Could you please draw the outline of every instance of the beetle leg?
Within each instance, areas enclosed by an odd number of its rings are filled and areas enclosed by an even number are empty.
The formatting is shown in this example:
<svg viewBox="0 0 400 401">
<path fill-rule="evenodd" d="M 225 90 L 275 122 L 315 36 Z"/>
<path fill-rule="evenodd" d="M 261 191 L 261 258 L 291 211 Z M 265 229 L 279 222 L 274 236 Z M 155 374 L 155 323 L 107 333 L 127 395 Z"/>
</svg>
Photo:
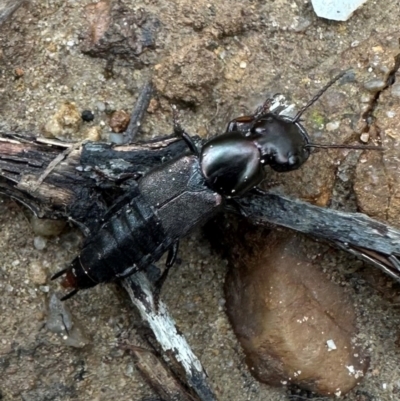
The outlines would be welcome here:
<svg viewBox="0 0 400 401">
<path fill-rule="evenodd" d="M 178 112 L 175 106 L 172 108 L 173 114 L 173 126 L 174 134 L 179 137 L 183 139 L 189 148 L 192 153 L 199 157 L 199 150 L 196 145 L 195 143 L 188 133 L 186 133 L 179 122 L 178 117 Z"/>
<path fill-rule="evenodd" d="M 133 200 L 139 193 L 139 191 L 137 183 L 135 181 L 130 184 L 129 190 L 121 196 L 116 199 L 113 204 L 105 213 L 102 217 L 101 222 L 102 220 L 102 223 L 107 221 L 125 205 Z"/>
<path fill-rule="evenodd" d="M 165 266 L 166 266 L 163 272 L 159 278 L 155 281 L 154 286 L 154 290 L 153 295 L 157 309 L 158 309 L 158 307 L 159 299 L 162 287 L 166 280 L 170 269 L 174 264 L 176 260 L 178 252 L 179 246 L 179 241 L 177 241 L 173 243 L 173 244 L 169 249 Z"/>
<path fill-rule="evenodd" d="M 121 272 L 123 273 L 116 274 L 116 277 L 120 279 L 123 278 L 127 277 L 139 271 L 138 267 L 135 265 L 134 265 Z"/>
<path fill-rule="evenodd" d="M 255 110 L 254 115 L 254 119 L 256 119 L 262 115 L 267 113 L 270 112 L 271 105 L 273 104 L 274 100 L 274 98 L 267 98 L 262 105 Z"/>
<path fill-rule="evenodd" d="M 176 260 L 178 252 L 179 246 L 179 241 L 176 241 L 170 248 L 168 253 L 166 263 L 166 267 L 169 268 L 173 266 Z"/>
</svg>

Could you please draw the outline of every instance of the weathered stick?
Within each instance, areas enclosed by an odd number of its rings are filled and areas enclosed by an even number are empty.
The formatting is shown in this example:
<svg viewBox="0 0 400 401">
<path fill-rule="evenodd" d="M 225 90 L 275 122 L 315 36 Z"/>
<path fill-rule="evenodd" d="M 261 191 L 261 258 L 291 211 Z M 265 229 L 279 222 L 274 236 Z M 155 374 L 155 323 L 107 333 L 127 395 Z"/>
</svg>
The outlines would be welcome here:
<svg viewBox="0 0 400 401">
<path fill-rule="evenodd" d="M 153 296 L 153 292 L 151 284 L 144 273 L 139 272 L 122 280 L 122 284 L 129 295 L 133 304 L 138 308 L 143 320 L 147 322 L 152 330 L 157 340 L 165 352 L 174 357 L 184 370 L 188 384 L 195 392 L 201 401 L 212 401 L 217 400 L 207 381 L 207 376 L 200 362 L 191 349 L 183 335 L 178 332 L 173 319 L 169 314 L 166 306 L 161 300 L 156 302 Z"/>
<path fill-rule="evenodd" d="M 150 80 L 143 87 L 140 93 L 132 113 L 129 125 L 124 133 L 124 143 L 132 143 L 136 136 L 139 130 L 141 122 L 148 107 L 153 93 L 153 86 Z"/>
<path fill-rule="evenodd" d="M 196 401 L 196 399 L 189 394 L 176 379 L 167 368 L 152 351 L 125 343 L 120 346 L 124 349 L 129 350 L 135 360 L 135 364 L 145 379 L 160 397 L 166 401 Z"/>
<path fill-rule="evenodd" d="M 348 213 L 330 209 L 318 207 L 298 200 L 294 200 L 278 194 L 269 193 L 263 196 L 257 196 L 241 199 L 237 201 L 244 215 L 253 223 L 263 225 L 272 224 L 282 226 L 326 240 L 333 244 L 378 267 L 393 278 L 400 282 L 400 265 L 397 257 L 400 256 L 400 231 L 382 222 L 377 221 L 359 213 Z"/>
</svg>

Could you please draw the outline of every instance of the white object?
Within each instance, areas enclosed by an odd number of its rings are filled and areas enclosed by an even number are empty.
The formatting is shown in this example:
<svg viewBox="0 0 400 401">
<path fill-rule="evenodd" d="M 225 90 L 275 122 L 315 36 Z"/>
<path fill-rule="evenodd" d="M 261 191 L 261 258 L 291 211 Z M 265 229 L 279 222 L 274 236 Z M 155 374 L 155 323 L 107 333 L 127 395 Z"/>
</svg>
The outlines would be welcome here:
<svg viewBox="0 0 400 401">
<path fill-rule="evenodd" d="M 326 19 L 338 21 L 345 21 L 350 18 L 353 12 L 366 2 L 368 0 L 311 0 L 314 10 L 318 17 L 326 18 Z"/>
</svg>

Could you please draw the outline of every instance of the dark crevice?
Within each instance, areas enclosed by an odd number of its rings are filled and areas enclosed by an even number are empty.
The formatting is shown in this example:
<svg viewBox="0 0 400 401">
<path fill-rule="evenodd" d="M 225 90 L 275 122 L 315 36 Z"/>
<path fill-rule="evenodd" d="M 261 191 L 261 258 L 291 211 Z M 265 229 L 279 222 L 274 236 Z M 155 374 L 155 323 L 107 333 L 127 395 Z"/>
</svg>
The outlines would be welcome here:
<svg viewBox="0 0 400 401">
<path fill-rule="evenodd" d="M 376 122 L 376 117 L 375 119 L 374 113 L 379 101 L 380 95 L 396 82 L 396 74 L 400 67 L 400 52 L 394 58 L 395 62 L 393 67 L 389 73 L 387 77 L 385 87 L 378 91 L 375 95 L 371 102 L 370 106 L 366 112 L 362 116 L 367 123 L 364 132 L 369 132 L 372 126 L 374 126 Z M 390 195 L 387 201 L 385 212 L 385 218 L 388 219 L 389 215 L 390 201 L 393 195 L 393 189 L 391 184 L 389 181 L 389 191 Z M 383 164 L 383 168 L 385 168 L 385 164 Z M 399 40 L 399 46 L 400 44 L 400 38 Z M 378 133 L 379 136 L 379 130 Z"/>
<path fill-rule="evenodd" d="M 336 172 L 336 176 L 330 207 L 339 210 L 350 212 L 355 212 L 357 209 L 357 200 L 354 191 L 353 186 L 355 171 L 358 161 L 359 155 L 349 155 L 342 163 L 338 170 Z M 376 119 L 374 114 L 378 104 L 381 93 L 385 91 L 396 82 L 396 74 L 400 67 L 400 53 L 394 57 L 394 65 L 390 72 L 388 73 L 385 85 L 382 89 L 376 92 L 368 108 L 360 117 L 366 121 L 366 125 L 362 132 L 370 132 L 371 128 L 375 126 Z M 390 199 L 389 198 L 386 208 L 388 211 Z M 390 187 L 390 191 L 392 194 L 392 190 Z M 342 179 L 342 174 L 345 179 Z"/>
<path fill-rule="evenodd" d="M 379 99 L 382 92 L 386 91 L 391 86 L 395 83 L 396 79 L 396 73 L 400 67 L 400 53 L 394 57 L 395 62 L 393 68 L 389 73 L 386 80 L 385 86 L 380 90 L 376 92 L 367 110 L 362 114 L 361 118 L 367 122 L 366 129 L 365 127 L 364 132 L 369 132 L 370 128 L 375 122 L 374 112 L 378 104 Z"/>
</svg>

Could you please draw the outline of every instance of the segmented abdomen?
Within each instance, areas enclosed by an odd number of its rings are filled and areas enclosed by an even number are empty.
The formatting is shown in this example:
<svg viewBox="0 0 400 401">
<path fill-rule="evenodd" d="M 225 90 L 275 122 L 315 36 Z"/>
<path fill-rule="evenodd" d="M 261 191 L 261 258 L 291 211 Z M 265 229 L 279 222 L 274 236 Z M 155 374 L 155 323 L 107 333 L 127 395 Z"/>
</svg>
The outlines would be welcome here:
<svg viewBox="0 0 400 401">
<path fill-rule="evenodd" d="M 117 278 L 123 277 L 145 268 L 154 261 L 158 260 L 171 244 L 167 239 L 160 221 L 149 204 L 143 198 L 135 184 L 128 196 L 129 201 L 107 220 L 95 235 L 91 236 L 87 243 L 85 243 L 80 255 L 72 263 L 72 273 L 76 278 L 80 288 L 87 288 L 103 282 L 107 282 Z"/>
</svg>

